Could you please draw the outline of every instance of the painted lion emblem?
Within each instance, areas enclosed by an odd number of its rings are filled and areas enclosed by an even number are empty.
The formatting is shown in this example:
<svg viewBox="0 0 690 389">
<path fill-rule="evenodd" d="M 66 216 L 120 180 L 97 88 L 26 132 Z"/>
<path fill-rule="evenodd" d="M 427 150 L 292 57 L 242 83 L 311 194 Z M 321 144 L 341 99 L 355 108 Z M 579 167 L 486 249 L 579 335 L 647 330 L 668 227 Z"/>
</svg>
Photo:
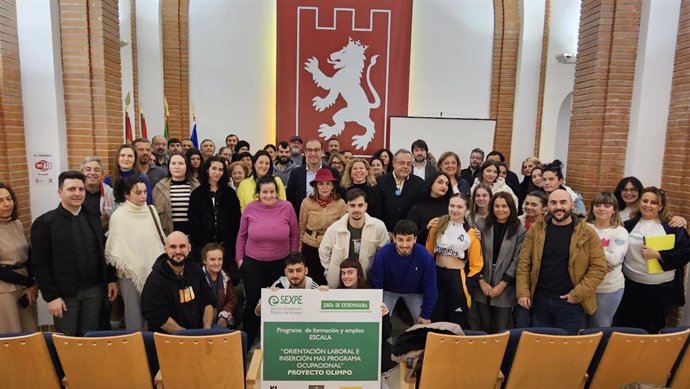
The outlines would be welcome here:
<svg viewBox="0 0 690 389">
<path fill-rule="evenodd" d="M 313 57 L 305 61 L 305 70 L 312 74 L 313 79 L 317 86 L 330 92 L 324 97 L 317 96 L 312 99 L 315 110 L 321 112 L 333 105 L 340 95 L 348 105 L 334 114 L 332 118 L 334 123 L 330 125 L 324 123 L 319 126 L 318 134 L 325 139 L 340 135 L 344 129 L 346 122 L 354 122 L 364 127 L 366 131 L 363 135 L 354 135 L 352 145 L 358 150 L 364 150 L 372 140 L 375 133 L 375 125 L 370 116 L 370 111 L 379 107 L 381 102 L 378 94 L 372 84 L 370 77 L 371 68 L 375 65 L 378 55 L 373 55 L 367 68 L 366 75 L 367 84 L 374 98 L 374 102 L 370 102 L 361 84 L 362 73 L 364 69 L 366 57 L 365 52 L 369 47 L 349 38 L 348 44 L 338 51 L 331 54 L 327 60 L 336 71 L 332 77 L 328 77 L 320 70 L 317 58 Z"/>
</svg>

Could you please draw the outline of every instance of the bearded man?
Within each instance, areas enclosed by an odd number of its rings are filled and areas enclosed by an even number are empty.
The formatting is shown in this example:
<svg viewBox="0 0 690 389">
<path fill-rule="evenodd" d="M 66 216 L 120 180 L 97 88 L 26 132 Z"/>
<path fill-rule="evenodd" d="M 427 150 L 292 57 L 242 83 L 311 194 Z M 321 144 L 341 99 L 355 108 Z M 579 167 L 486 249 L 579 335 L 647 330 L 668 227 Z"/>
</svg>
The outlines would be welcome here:
<svg viewBox="0 0 690 389">
<path fill-rule="evenodd" d="M 178 230 L 168 235 L 165 248 L 165 253 L 158 257 L 146 282 L 141 295 L 141 305 L 142 313 L 147 322 L 150 331 L 165 332 L 171 334 L 181 330 L 188 329 L 211 328 L 215 318 L 216 297 L 210 288 L 202 270 L 198 265 L 189 260 L 191 245 L 186 235 Z"/>
</svg>

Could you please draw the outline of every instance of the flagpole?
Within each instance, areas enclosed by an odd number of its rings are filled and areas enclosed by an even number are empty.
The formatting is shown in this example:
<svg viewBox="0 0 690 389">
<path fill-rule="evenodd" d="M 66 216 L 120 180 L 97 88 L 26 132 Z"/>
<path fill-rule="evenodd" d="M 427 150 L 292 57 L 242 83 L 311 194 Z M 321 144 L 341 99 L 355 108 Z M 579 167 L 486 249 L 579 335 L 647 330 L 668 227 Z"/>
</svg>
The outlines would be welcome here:
<svg viewBox="0 0 690 389">
<path fill-rule="evenodd" d="M 164 137 L 169 140 L 169 126 L 168 122 L 169 114 L 169 108 L 167 100 L 167 97 L 164 96 L 165 119 Z"/>
</svg>

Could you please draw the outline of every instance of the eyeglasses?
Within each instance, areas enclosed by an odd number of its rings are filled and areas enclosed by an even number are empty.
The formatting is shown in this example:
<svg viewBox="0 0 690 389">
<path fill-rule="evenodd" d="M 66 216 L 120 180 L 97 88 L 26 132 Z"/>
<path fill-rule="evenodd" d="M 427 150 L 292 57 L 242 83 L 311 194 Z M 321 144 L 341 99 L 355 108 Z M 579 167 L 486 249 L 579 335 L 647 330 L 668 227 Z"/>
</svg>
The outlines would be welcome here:
<svg viewBox="0 0 690 389">
<path fill-rule="evenodd" d="M 336 165 L 341 165 L 342 167 L 343 163 L 342 162 L 334 161 L 332 161 L 331 164 L 331 166 Z"/>
<path fill-rule="evenodd" d="M 626 193 L 638 193 L 638 190 L 635 188 L 623 188 L 621 191 L 621 192 Z"/>
<path fill-rule="evenodd" d="M 321 149 L 319 148 L 316 149 L 308 148 L 304 151 L 306 151 L 306 153 L 317 153 L 321 151 Z"/>
</svg>

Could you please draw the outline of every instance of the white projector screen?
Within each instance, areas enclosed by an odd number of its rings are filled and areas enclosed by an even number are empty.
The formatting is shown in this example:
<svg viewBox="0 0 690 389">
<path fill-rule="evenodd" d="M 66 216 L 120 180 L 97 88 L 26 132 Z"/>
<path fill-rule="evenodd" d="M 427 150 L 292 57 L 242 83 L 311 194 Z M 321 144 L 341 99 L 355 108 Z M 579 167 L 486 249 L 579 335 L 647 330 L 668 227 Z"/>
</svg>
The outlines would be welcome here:
<svg viewBox="0 0 690 389">
<path fill-rule="evenodd" d="M 445 151 L 453 151 L 459 155 L 462 168 L 466 168 L 469 163 L 469 157 L 472 149 L 479 147 L 487 153 L 493 149 L 495 126 L 495 120 L 481 119 L 437 118 L 413 117 L 390 117 L 390 149 L 393 153 L 402 148 L 410 150 L 411 143 L 418 139 L 426 141 L 430 151 L 436 159 Z"/>
</svg>

